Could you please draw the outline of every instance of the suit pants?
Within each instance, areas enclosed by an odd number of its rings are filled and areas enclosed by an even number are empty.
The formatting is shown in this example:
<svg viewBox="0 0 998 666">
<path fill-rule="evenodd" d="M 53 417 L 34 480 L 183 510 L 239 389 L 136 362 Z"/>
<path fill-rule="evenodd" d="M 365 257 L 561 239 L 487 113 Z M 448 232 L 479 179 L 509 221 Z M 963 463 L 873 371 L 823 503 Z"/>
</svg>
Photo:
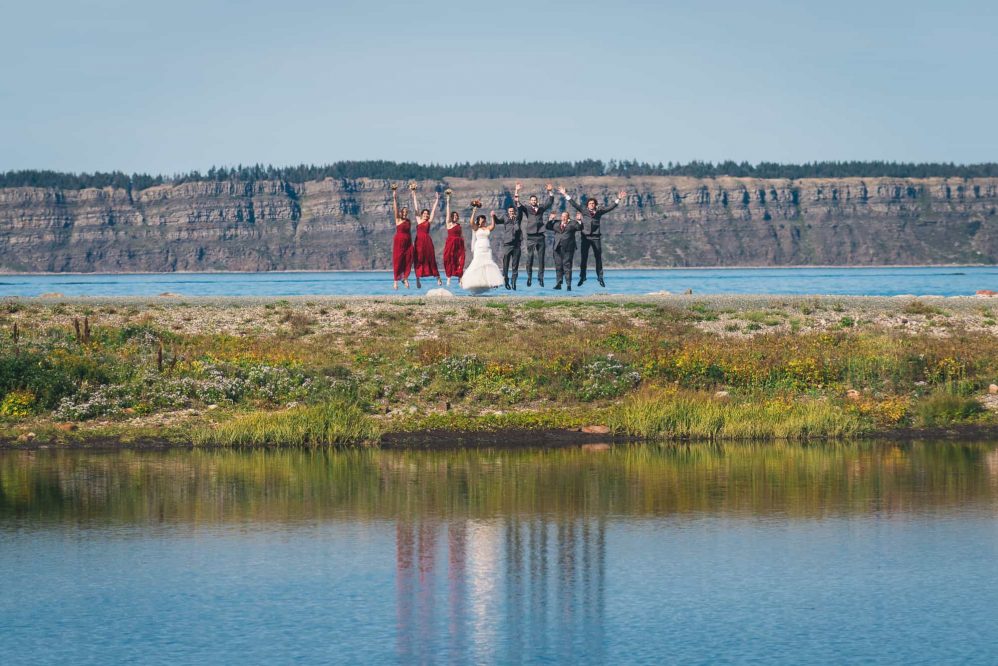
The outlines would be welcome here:
<svg viewBox="0 0 998 666">
<path fill-rule="evenodd" d="M 575 249 L 573 244 L 568 246 L 555 246 L 554 250 L 554 254 L 556 266 L 556 279 L 558 285 L 562 284 L 563 280 L 570 284 L 572 279 L 572 264 L 574 259 Z"/>
<path fill-rule="evenodd" d="M 510 280 L 515 283 L 517 279 L 521 254 L 521 247 L 519 243 L 515 245 L 502 245 L 503 254 L 502 269 L 504 280 Z M 510 269 L 512 266 L 512 274 L 510 277 Z"/>
<path fill-rule="evenodd" d="M 603 273 L 601 239 L 599 236 L 591 237 L 583 235 L 581 241 L 580 280 L 586 278 L 587 267 L 589 254 L 591 249 L 594 256 L 595 264 L 595 268 L 598 278 L 603 279 Z"/>
<path fill-rule="evenodd" d="M 546 238 L 543 234 L 539 236 L 528 236 L 526 242 L 528 255 L 527 260 L 526 269 L 529 281 L 531 276 L 535 257 L 537 258 L 537 274 L 539 280 L 543 280 L 545 264 L 546 242 Z"/>
</svg>

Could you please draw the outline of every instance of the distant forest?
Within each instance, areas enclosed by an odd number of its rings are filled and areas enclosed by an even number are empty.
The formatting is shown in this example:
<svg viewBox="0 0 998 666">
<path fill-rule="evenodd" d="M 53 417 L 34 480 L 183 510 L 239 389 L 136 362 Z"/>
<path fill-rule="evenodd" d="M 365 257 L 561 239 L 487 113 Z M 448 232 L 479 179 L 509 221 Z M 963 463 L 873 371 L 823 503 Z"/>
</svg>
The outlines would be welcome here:
<svg viewBox="0 0 998 666">
<path fill-rule="evenodd" d="M 584 160 L 576 162 L 487 162 L 446 165 L 427 165 L 386 161 L 343 161 L 324 166 L 306 165 L 279 167 L 261 165 L 229 167 L 213 167 L 205 173 L 197 171 L 169 176 L 115 172 L 105 173 L 65 173 L 41 170 L 23 170 L 0 173 L 0 187 L 46 187 L 69 189 L 113 187 L 136 190 L 167 183 L 176 184 L 187 182 L 275 180 L 296 183 L 327 178 L 341 179 L 438 180 L 449 177 L 477 179 L 528 178 L 564 178 L 594 176 L 657 176 L 787 178 L 895 177 L 900 178 L 941 177 L 969 178 L 998 176 L 998 163 L 959 165 L 951 163 L 905 163 L 878 161 L 820 162 L 800 164 L 760 163 L 755 165 L 728 161 L 718 163 L 694 161 L 684 164 L 670 162 L 654 164 L 635 161 L 618 161 Z"/>
</svg>

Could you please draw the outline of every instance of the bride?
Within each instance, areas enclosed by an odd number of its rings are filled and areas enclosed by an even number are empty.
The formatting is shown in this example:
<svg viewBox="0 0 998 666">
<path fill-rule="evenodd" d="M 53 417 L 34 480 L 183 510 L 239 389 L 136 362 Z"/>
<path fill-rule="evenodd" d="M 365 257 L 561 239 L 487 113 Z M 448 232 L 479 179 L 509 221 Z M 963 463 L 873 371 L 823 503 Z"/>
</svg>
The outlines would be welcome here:
<svg viewBox="0 0 998 666">
<path fill-rule="evenodd" d="M 470 264 L 466 267 L 460 282 L 461 287 L 475 295 L 481 294 L 491 289 L 495 289 L 504 284 L 501 269 L 493 259 L 490 241 L 490 234 L 495 225 L 493 212 L 491 224 L 486 225 L 486 217 L 482 215 L 475 216 L 477 209 L 481 207 L 481 202 L 476 200 L 472 202 L 473 258 Z"/>
</svg>

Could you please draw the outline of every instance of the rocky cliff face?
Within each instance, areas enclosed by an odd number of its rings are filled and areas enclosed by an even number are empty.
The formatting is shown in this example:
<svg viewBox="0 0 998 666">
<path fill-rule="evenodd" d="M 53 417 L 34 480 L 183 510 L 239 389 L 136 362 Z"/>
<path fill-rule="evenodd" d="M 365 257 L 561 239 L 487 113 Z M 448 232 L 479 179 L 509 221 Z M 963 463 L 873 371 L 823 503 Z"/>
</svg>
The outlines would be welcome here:
<svg viewBox="0 0 998 666">
<path fill-rule="evenodd" d="M 565 180 L 568 190 L 608 202 L 619 188 L 630 192 L 624 205 L 606 217 L 604 237 L 605 259 L 609 266 L 734 266 L 998 263 L 998 179 L 850 179 L 766 180 L 731 178 L 701 179 L 665 177 L 603 178 Z M 135 192 L 113 188 L 67 191 L 39 188 L 0 188 L 0 270 L 42 272 L 389 269 L 393 229 L 390 190 L 387 180 L 328 180 L 296 184 L 275 181 L 190 183 L 159 186 Z M 487 209 L 501 210 L 510 201 L 513 182 L 451 179 L 420 184 L 421 203 L 429 204 L 434 189 L 453 188 L 455 204 L 466 224 L 470 199 L 481 197 Z M 445 235 L 442 212 L 433 227 L 439 254 Z M 524 193 L 543 193 L 543 181 L 524 180 Z"/>
</svg>

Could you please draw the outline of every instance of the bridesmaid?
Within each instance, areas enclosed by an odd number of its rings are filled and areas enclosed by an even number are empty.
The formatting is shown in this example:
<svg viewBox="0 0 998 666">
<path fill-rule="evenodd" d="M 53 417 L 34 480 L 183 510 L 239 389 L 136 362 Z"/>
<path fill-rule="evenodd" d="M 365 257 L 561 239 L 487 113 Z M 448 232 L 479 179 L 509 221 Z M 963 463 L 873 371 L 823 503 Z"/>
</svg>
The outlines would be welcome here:
<svg viewBox="0 0 998 666">
<path fill-rule="evenodd" d="M 448 287 L 453 276 L 459 279 L 463 276 L 466 259 L 465 241 L 463 235 L 463 229 L 460 223 L 460 217 L 457 211 L 451 212 L 450 207 L 451 190 L 447 189 L 445 193 L 446 203 L 446 221 L 447 237 L 443 253 L 443 261 Z"/>
<path fill-rule="evenodd" d="M 411 234 L 411 223 L 408 217 L 409 211 L 408 207 L 403 207 L 400 212 L 397 199 L 397 185 L 391 184 L 393 207 L 396 229 L 393 241 L 393 265 L 394 277 L 393 288 L 398 291 L 398 281 L 402 281 L 406 288 L 409 288 L 408 277 L 412 267 L 413 249 Z"/>
<path fill-rule="evenodd" d="M 420 216 L 416 226 L 416 236 L 413 248 L 413 257 L 417 288 L 421 287 L 420 277 L 436 277 L 438 285 L 442 285 L 435 256 L 435 248 L 429 231 L 439 203 L 439 193 L 437 193 L 434 202 L 432 210 L 424 208 L 420 211 Z M 416 185 L 413 181 L 409 186 L 412 193 L 414 211 L 419 209 L 416 193 Z"/>
</svg>

